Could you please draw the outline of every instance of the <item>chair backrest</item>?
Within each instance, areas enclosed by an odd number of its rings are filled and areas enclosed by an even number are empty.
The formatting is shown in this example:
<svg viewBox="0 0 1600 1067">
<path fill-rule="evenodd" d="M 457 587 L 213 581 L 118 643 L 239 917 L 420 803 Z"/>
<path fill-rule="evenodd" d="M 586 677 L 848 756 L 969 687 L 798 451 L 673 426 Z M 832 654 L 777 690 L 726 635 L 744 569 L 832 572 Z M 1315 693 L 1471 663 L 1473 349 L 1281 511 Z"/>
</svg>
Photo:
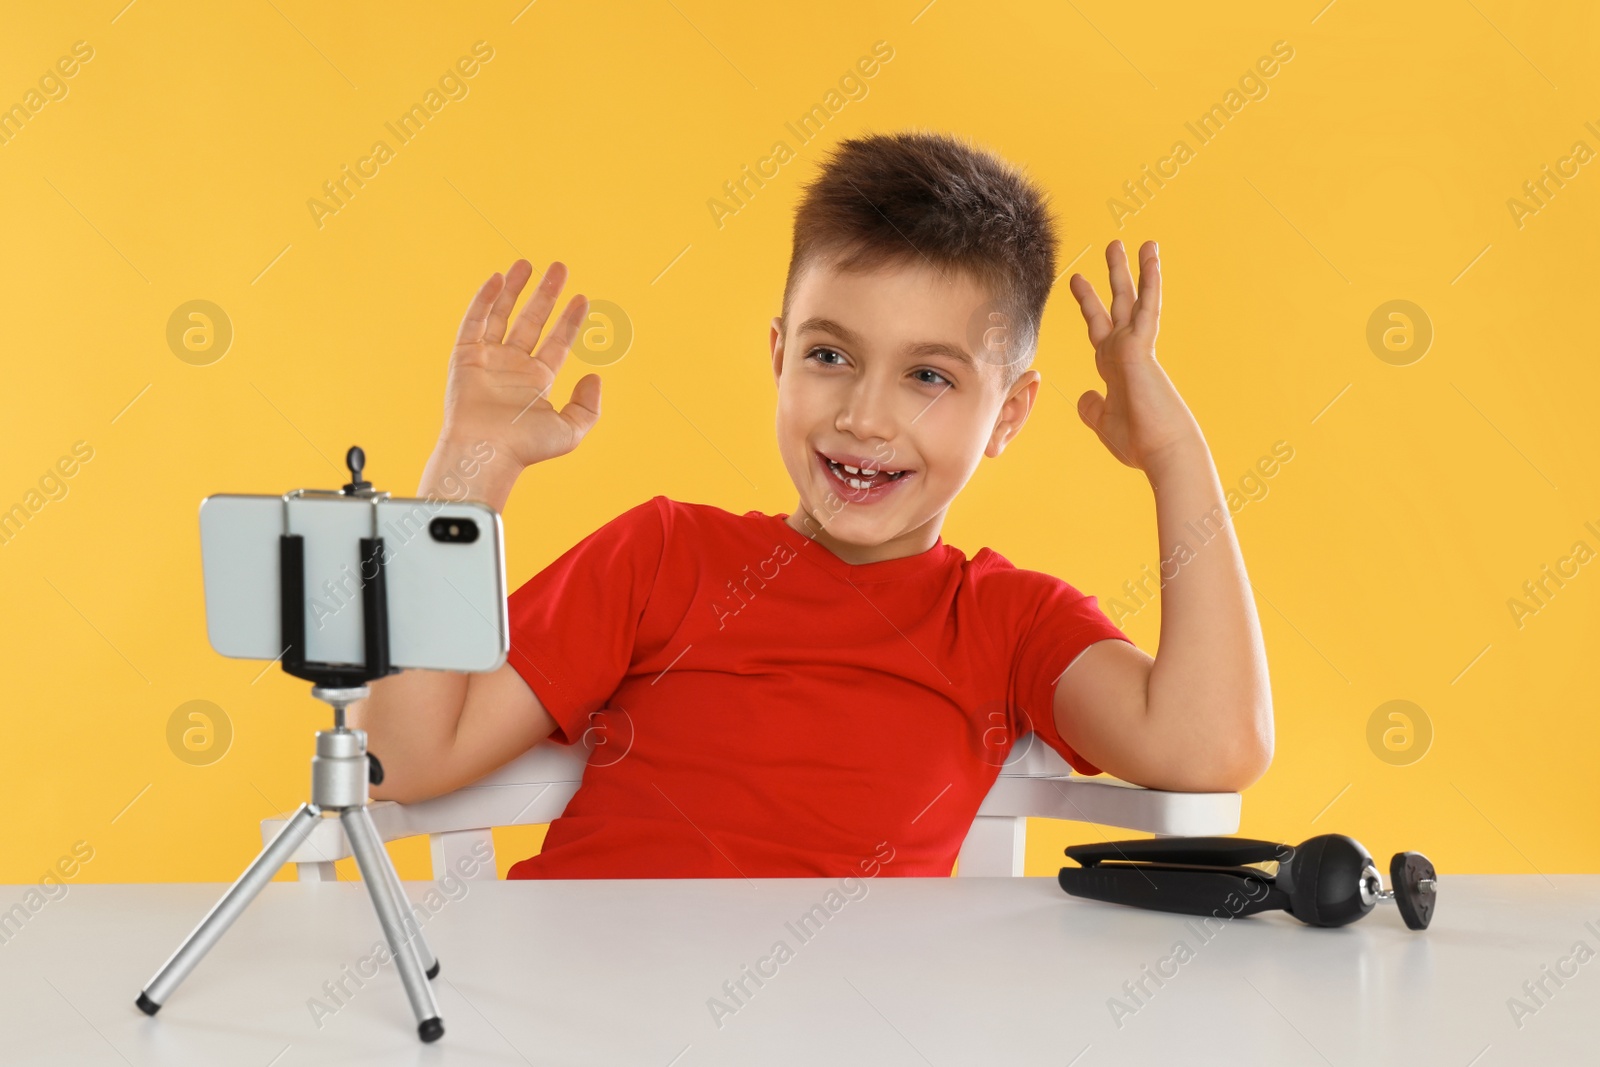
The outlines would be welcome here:
<svg viewBox="0 0 1600 1067">
<path fill-rule="evenodd" d="M 1181 793 L 1146 789 L 1105 777 L 1087 778 L 1075 774 L 1059 754 L 1030 733 L 1020 737 L 981 807 L 958 857 L 957 876 L 1018 876 L 1022 875 L 1027 817 L 1045 817 L 1095 823 L 1167 836 L 1219 836 L 1237 833 L 1241 806 L 1239 793 Z M 493 850 L 492 827 L 547 824 L 560 815 L 578 788 L 593 748 L 581 741 L 569 746 L 546 740 L 489 775 L 452 793 L 411 804 L 377 800 L 369 805 L 373 820 L 383 841 L 428 834 L 436 880 L 450 871 L 477 870 L 473 877 L 496 879 L 496 865 L 480 861 Z M 302 880 L 333 880 L 334 861 L 352 855 L 339 819 L 325 819 L 292 857 Z M 263 841 L 271 841 L 287 814 L 262 821 Z"/>
</svg>

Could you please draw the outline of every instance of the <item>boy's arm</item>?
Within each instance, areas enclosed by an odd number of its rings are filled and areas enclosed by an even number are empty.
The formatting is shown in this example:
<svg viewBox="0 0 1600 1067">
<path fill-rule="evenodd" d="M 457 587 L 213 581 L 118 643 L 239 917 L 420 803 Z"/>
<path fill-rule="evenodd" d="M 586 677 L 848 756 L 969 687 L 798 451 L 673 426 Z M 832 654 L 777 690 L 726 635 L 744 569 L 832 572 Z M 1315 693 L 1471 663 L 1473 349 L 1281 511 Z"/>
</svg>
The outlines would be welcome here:
<svg viewBox="0 0 1600 1067">
<path fill-rule="evenodd" d="M 1080 416 L 1123 463 L 1145 471 L 1155 494 L 1162 577 L 1160 646 L 1155 659 L 1125 641 L 1109 640 L 1090 645 L 1063 673 L 1055 689 L 1053 710 L 1059 734 L 1090 762 L 1118 778 L 1147 787 L 1185 791 L 1240 791 L 1259 778 L 1270 764 L 1274 745 L 1272 706 L 1265 653 L 1250 586 L 1220 481 L 1200 429 L 1153 356 L 1160 301 L 1159 263 L 1153 241 L 1142 246 L 1137 300 L 1120 241 L 1106 249 L 1114 301 L 1109 316 L 1088 282 L 1075 274 L 1069 283 L 1082 308 L 1107 390 L 1104 398 L 1092 391 L 1079 398 Z"/>
<path fill-rule="evenodd" d="M 372 696 L 351 706 L 352 727 L 368 731 L 368 748 L 384 764 L 384 781 L 368 790 L 373 799 L 410 803 L 451 792 L 477 780 L 549 737 L 557 725 L 517 671 L 508 662 L 492 672 L 472 673 L 409 670 L 369 684 Z"/>
<path fill-rule="evenodd" d="M 558 411 L 545 398 L 588 308 L 583 296 L 574 297 L 535 354 L 533 350 L 567 273 L 560 262 L 553 264 L 507 333 L 510 313 L 533 268 L 519 259 L 503 278 L 497 271 L 480 289 L 467 309 L 450 359 L 443 430 L 424 471 L 417 495 L 422 497 L 480 501 L 502 512 L 517 478 L 527 466 L 572 451 L 599 418 L 599 375 L 589 374 L 579 381 L 568 404 Z M 494 671 L 473 673 L 408 670 L 369 683 L 370 696 L 350 706 L 350 726 L 367 731 L 369 748 L 384 764 L 384 782 L 370 791 L 373 798 L 412 802 L 451 791 L 487 774 L 552 734 L 557 724 L 509 662 Z"/>
<path fill-rule="evenodd" d="M 1265 773 L 1273 749 L 1273 726 L 1266 660 L 1249 584 L 1220 483 L 1207 450 L 1202 442 L 1150 476 L 1155 495 L 1162 575 L 1160 644 L 1156 658 L 1122 640 L 1102 640 L 1087 648 L 1062 675 L 1055 690 L 1054 711 L 1058 733 L 1095 766 L 1123 780 L 1153 788 L 1195 792 L 1241 791 Z M 1197 529 L 1210 539 L 1198 544 Z"/>
</svg>

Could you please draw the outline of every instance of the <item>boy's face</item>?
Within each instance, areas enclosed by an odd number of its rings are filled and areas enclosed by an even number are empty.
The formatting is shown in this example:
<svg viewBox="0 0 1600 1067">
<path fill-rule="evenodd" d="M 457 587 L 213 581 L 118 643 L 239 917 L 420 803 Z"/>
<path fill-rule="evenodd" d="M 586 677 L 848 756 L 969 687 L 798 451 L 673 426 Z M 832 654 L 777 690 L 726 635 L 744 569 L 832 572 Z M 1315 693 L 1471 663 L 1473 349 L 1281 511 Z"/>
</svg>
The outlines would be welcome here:
<svg viewBox="0 0 1600 1067">
<path fill-rule="evenodd" d="M 916 555 L 933 547 L 948 507 L 984 456 L 997 457 L 1026 421 L 1037 391 L 1040 374 L 1028 369 L 1002 394 L 1004 370 L 999 350 L 981 348 L 990 293 L 975 280 L 956 270 L 940 273 L 925 261 L 862 273 L 841 273 L 825 265 L 811 266 L 795 285 L 789 322 L 773 318 L 770 343 L 778 394 L 776 427 L 781 456 L 801 499 L 787 523 L 852 564 Z M 871 479 L 826 463 L 823 454 L 861 469 L 881 472 Z"/>
</svg>

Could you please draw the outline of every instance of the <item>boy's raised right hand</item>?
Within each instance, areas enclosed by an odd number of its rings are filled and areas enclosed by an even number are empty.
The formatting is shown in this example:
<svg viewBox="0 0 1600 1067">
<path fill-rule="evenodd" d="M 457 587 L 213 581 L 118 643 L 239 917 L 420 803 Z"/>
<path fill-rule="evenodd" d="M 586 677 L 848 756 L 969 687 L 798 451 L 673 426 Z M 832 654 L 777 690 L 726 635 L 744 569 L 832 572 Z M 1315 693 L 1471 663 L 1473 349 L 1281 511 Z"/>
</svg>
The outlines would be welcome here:
<svg viewBox="0 0 1600 1067">
<path fill-rule="evenodd" d="M 565 264 L 553 261 L 517 318 L 506 328 L 516 300 L 533 272 L 530 262 L 519 258 L 504 276 L 496 271 L 474 296 L 462 320 L 449 365 L 440 448 L 446 451 L 480 448 L 484 441 L 494 448 L 497 462 L 514 473 L 528 466 L 573 451 L 600 416 L 601 383 L 599 374 L 587 374 L 577 382 L 568 403 L 558 411 L 548 400 L 550 389 L 586 316 L 589 303 L 581 293 L 571 299 L 535 354 L 534 350 L 567 277 Z"/>
</svg>

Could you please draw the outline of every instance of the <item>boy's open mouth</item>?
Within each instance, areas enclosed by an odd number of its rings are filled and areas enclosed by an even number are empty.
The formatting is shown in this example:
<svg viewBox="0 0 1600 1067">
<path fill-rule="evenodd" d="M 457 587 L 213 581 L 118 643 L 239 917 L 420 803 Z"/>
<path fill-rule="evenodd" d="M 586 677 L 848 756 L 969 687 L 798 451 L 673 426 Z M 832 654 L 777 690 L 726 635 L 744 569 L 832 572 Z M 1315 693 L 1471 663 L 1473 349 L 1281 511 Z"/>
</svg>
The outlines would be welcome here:
<svg viewBox="0 0 1600 1067">
<path fill-rule="evenodd" d="M 858 492 L 875 490 L 899 483 L 915 472 L 909 469 L 887 470 L 862 465 L 871 462 L 857 457 L 842 457 L 837 459 L 821 452 L 817 452 L 818 461 L 829 474 L 842 488 Z"/>
</svg>

